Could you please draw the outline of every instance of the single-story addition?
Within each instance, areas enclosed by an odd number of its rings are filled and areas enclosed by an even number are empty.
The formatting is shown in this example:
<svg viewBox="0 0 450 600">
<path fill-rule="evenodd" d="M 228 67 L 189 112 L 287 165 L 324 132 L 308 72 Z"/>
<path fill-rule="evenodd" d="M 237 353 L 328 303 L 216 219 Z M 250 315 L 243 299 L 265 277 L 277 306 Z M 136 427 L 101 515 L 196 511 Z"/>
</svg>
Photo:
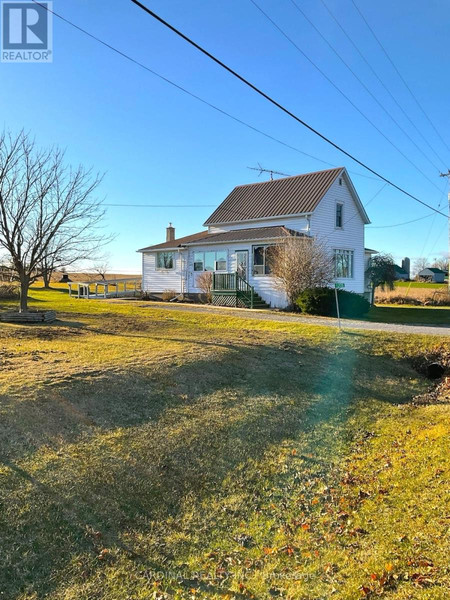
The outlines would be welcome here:
<svg viewBox="0 0 450 600">
<path fill-rule="evenodd" d="M 431 267 L 429 267 L 424 269 L 418 273 L 418 277 L 422 280 L 427 281 L 438 283 L 445 283 L 445 273 L 442 269 Z"/>
<path fill-rule="evenodd" d="M 140 249 L 143 269 L 142 288 L 144 292 L 158 296 L 168 289 L 184 296 L 197 296 L 202 294 L 198 279 L 203 272 L 213 272 L 217 293 L 213 293 L 213 301 L 218 304 L 240 306 L 268 305 L 281 308 L 287 306 L 287 297 L 277 287 L 270 268 L 270 249 L 288 235 L 316 237 L 334 254 L 336 282 L 344 283 L 346 290 L 363 294 L 368 291 L 365 280 L 365 265 L 368 259 L 364 247 L 364 227 L 370 221 L 346 169 L 341 167 L 263 182 L 236 186 L 204 223 L 206 230 L 179 238 L 175 238 L 175 230 L 171 223 L 167 229 L 165 242 Z"/>
</svg>

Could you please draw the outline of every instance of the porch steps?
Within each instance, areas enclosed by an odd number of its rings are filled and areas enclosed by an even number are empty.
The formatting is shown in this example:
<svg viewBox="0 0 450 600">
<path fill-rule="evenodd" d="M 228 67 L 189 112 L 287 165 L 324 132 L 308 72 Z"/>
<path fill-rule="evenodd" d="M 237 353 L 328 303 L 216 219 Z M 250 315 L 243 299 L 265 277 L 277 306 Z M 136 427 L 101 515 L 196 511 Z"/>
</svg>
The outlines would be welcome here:
<svg viewBox="0 0 450 600">
<path fill-rule="evenodd" d="M 253 308 L 256 309 L 269 309 L 270 307 L 268 303 L 258 294 L 254 291 L 253 302 Z"/>
<path fill-rule="evenodd" d="M 217 306 L 223 306 L 247 308 L 266 309 L 271 307 L 237 271 L 230 273 L 212 273 L 212 303 Z"/>
</svg>

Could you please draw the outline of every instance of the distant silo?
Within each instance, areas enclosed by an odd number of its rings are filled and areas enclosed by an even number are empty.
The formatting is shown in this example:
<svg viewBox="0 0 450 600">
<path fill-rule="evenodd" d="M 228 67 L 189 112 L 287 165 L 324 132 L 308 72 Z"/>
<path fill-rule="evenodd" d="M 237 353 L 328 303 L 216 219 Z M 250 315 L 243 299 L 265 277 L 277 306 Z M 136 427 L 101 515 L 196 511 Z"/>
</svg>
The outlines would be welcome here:
<svg viewBox="0 0 450 600">
<path fill-rule="evenodd" d="M 406 271 L 408 275 L 408 279 L 410 279 L 410 259 L 407 257 L 406 257 L 402 259 L 402 268 Z"/>
</svg>

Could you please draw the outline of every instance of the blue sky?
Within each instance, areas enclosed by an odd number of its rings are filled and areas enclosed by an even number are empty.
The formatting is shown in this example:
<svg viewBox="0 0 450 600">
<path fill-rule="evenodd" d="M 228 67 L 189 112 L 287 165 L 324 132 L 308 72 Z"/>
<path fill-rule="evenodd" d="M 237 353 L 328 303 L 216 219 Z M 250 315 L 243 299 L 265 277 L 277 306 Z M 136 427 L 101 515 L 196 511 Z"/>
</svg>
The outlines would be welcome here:
<svg viewBox="0 0 450 600">
<path fill-rule="evenodd" d="M 246 168 L 257 164 L 292 175 L 328 167 L 327 165 L 287 148 L 235 122 L 191 98 L 54 17 L 54 61 L 50 64 L 0 64 L 0 122 L 13 132 L 23 128 L 33 133 L 40 145 L 57 144 L 67 149 L 67 161 L 93 167 L 105 174 L 100 193 L 107 203 L 164 205 L 160 208 L 108 207 L 105 226 L 118 235 L 109 248 L 112 271 L 139 272 L 140 258 L 135 249 L 164 240 L 166 223 L 173 221 L 178 236 L 201 230 L 202 223 L 235 185 L 259 180 L 257 173 Z M 447 209 L 446 180 L 437 176 L 450 165 L 450 153 L 416 105 L 349 0 L 324 0 L 440 158 L 434 155 L 370 71 L 324 8 L 321 0 L 296 0 L 299 6 L 433 163 L 434 167 L 375 102 L 289 0 L 254 0 L 410 160 L 405 159 L 273 26 L 249 0 L 148 0 L 148 6 L 311 124 L 365 162 L 429 204 Z M 391 253 L 396 257 L 440 256 L 448 250 L 447 220 L 438 214 L 401 227 L 383 227 L 427 216 L 431 211 L 387 186 L 371 201 L 384 184 L 368 177 L 365 171 L 263 100 L 127 0 L 54 0 L 54 10 L 178 84 L 272 136 L 333 165 L 346 166 L 367 209 L 373 225 L 366 228 L 366 246 Z M 448 7 L 444 0 L 379 1 L 355 0 L 427 113 L 449 146 Z M 170 208 L 170 204 L 185 205 L 198 204 L 212 207 Z M 425 177 L 409 161 L 416 164 Z"/>
</svg>

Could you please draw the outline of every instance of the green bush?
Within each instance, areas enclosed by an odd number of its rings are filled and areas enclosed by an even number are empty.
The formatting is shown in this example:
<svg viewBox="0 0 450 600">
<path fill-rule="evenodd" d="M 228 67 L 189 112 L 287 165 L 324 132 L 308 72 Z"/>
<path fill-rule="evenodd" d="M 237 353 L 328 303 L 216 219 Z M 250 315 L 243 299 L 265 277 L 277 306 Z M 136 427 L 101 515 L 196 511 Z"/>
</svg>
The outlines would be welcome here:
<svg viewBox="0 0 450 600">
<path fill-rule="evenodd" d="M 334 289 L 326 287 L 321 287 L 306 290 L 300 294 L 296 301 L 296 304 L 302 312 L 308 314 L 326 316 L 336 316 L 336 312 L 335 293 Z M 362 296 L 356 293 L 342 290 L 338 290 L 338 295 L 340 311 L 341 316 L 350 317 L 356 317 L 361 316 L 367 313 L 370 307 L 369 302 Z"/>
</svg>

